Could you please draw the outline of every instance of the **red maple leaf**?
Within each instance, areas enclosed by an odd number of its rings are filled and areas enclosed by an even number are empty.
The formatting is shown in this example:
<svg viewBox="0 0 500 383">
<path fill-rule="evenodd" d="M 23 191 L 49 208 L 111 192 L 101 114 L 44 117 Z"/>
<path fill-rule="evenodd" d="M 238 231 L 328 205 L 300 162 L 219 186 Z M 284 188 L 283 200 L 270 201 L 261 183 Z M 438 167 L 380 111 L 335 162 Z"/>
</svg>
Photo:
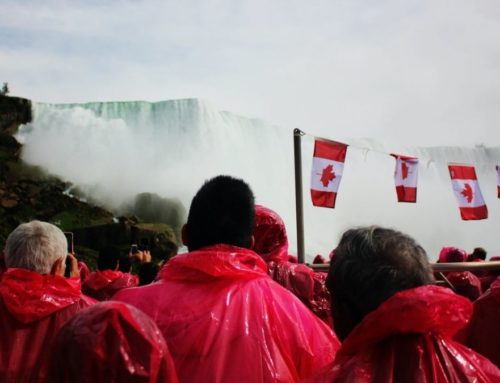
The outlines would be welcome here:
<svg viewBox="0 0 500 383">
<path fill-rule="evenodd" d="M 462 195 L 464 196 L 468 203 L 471 203 L 473 198 L 473 191 L 471 187 L 468 183 L 466 183 L 464 184 L 464 188 L 461 192 Z"/>
<path fill-rule="evenodd" d="M 336 178 L 336 176 L 334 172 L 333 171 L 333 166 L 334 165 L 330 164 L 323 169 L 320 180 L 324 187 L 327 187 L 330 182 Z"/>
<path fill-rule="evenodd" d="M 402 174 L 402 178 L 403 180 L 407 178 L 408 178 L 409 167 L 407 166 L 405 162 L 402 162 L 401 168 Z"/>
</svg>

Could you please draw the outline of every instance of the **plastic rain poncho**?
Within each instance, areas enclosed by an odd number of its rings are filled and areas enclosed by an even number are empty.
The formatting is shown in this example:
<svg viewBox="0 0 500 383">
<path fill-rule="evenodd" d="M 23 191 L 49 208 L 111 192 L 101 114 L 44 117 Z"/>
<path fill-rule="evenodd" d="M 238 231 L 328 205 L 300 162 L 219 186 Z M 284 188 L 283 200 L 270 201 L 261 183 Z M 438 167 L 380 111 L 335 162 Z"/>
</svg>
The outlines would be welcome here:
<svg viewBox="0 0 500 383">
<path fill-rule="evenodd" d="M 384 302 L 376 309 L 365 316 L 344 341 L 334 364 L 306 382 L 398 383 L 403 382 L 435 383 L 458 382 L 500 382 L 500 371 L 490 361 L 452 339 L 458 330 L 464 327 L 472 312 L 472 303 L 467 299 L 457 295 L 447 288 L 429 285 L 403 291 L 396 294 Z"/>
<path fill-rule="evenodd" d="M 0 327 L 1 331 L 0 346 L 0 382 L 40 382 L 44 380 L 46 373 L 47 356 L 50 354 L 54 337 L 63 324 L 81 310 L 95 303 L 94 299 L 84 296 L 80 291 L 80 278 L 70 279 L 54 275 L 43 275 L 24 269 L 11 268 L 4 273 L 0 285 Z"/>
<path fill-rule="evenodd" d="M 137 309 L 123 302 L 109 302 L 100 303 L 80 312 L 63 327 L 57 336 L 53 346 L 48 382 L 53 383 L 83 383 L 90 382 L 117 383 L 121 382 L 132 383 L 174 383 L 178 382 L 173 362 L 164 339 L 155 323 L 148 316 Z"/>
<path fill-rule="evenodd" d="M 129 273 L 124 273 L 120 271 L 106 270 L 101 271 L 97 270 L 98 271 L 91 272 L 84 282 L 81 290 L 87 295 L 101 301 L 109 300 L 112 296 L 122 289 L 130 287 L 134 287 L 138 285 L 138 277 Z"/>
<path fill-rule="evenodd" d="M 276 283 L 268 276 L 265 262 L 251 250 L 227 245 L 216 245 L 173 257 L 160 271 L 160 281 L 146 286 L 122 290 L 114 298 L 136 306 L 154 319 L 165 337 L 176 366 L 180 382 L 187 383 L 205 383 L 228 382 L 247 383 L 282 382 L 290 383 L 299 382 L 333 361 L 339 343 L 332 331 L 291 293 Z"/>
<path fill-rule="evenodd" d="M 256 205 L 255 225 L 253 234 L 255 242 L 253 250 L 262 257 L 267 264 L 270 276 L 281 285 L 293 293 L 320 318 L 331 327 L 333 324 L 331 314 L 330 295 L 325 285 L 326 273 L 315 272 L 306 265 L 289 262 L 290 258 L 288 251 L 288 242 L 286 230 L 284 222 L 278 214 L 272 210 L 260 205 Z"/>
</svg>

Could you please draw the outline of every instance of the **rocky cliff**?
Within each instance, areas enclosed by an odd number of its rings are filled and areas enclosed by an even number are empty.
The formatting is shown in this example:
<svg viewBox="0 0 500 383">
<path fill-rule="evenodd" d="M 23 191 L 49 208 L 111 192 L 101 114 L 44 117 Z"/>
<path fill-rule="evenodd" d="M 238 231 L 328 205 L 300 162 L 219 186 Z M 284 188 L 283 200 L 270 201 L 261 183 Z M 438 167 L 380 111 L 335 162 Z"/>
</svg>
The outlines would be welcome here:
<svg viewBox="0 0 500 383">
<path fill-rule="evenodd" d="M 20 125 L 30 122 L 32 117 L 31 101 L 21 98 L 0 96 L 0 249 L 3 249 L 8 234 L 21 223 L 36 219 L 54 223 L 64 231 L 71 231 L 75 233 L 75 243 L 78 255 L 92 267 L 95 262 L 96 251 L 100 248 L 111 244 L 122 248 L 125 252 L 132 242 L 148 241 L 153 254 L 163 259 L 162 251 L 177 252 L 177 242 L 174 232 L 170 226 L 146 226 L 137 218 L 115 218 L 112 213 L 101 207 L 92 205 L 75 198 L 68 193 L 71 185 L 49 174 L 41 168 L 25 164 L 20 157 L 22 146 L 14 137 Z"/>
</svg>

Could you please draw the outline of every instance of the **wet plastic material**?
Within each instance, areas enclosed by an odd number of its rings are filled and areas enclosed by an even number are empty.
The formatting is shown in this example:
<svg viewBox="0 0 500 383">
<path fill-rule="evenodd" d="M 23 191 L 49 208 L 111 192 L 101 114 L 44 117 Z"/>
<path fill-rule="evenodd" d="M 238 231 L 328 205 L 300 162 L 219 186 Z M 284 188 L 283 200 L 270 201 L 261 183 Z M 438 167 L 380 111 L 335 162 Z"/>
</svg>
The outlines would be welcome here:
<svg viewBox="0 0 500 383">
<path fill-rule="evenodd" d="M 55 340 L 53 349 L 48 382 L 55 383 L 119 382 L 136 383 L 177 383 L 178 381 L 173 362 L 164 339 L 156 324 L 146 315 L 132 306 L 119 302 L 102 302 L 80 312 L 61 329 Z"/>
<path fill-rule="evenodd" d="M 465 262 L 467 259 L 467 253 L 465 250 L 454 247 L 443 247 L 440 252 L 438 259 L 438 263 L 459 262 Z"/>
<path fill-rule="evenodd" d="M 332 362 L 339 345 L 334 333 L 292 294 L 277 284 L 268 276 L 265 262 L 251 250 L 225 245 L 217 245 L 174 257 L 160 271 L 160 281 L 151 285 L 123 290 L 113 298 L 133 304 L 154 319 L 165 337 L 176 366 L 180 382 L 187 383 L 199 383 L 232 382 L 245 383 L 284 382 L 289 383 L 300 382 L 318 369 Z"/>
<path fill-rule="evenodd" d="M 82 289 L 85 294 L 100 301 L 108 300 L 120 290 L 129 287 L 134 287 L 138 285 L 138 277 L 132 274 L 118 271 L 107 270 L 99 271 L 91 272 L 83 284 Z"/>
<path fill-rule="evenodd" d="M 481 281 L 477 276 L 468 271 L 465 272 L 450 272 L 445 276 L 454 288 L 456 293 L 467 298 L 472 302 L 476 300 L 482 294 Z"/>
<path fill-rule="evenodd" d="M 499 275 L 500 277 L 500 270 L 488 270 L 483 272 L 482 276 L 480 277 L 481 283 L 482 291 L 485 292 L 489 289 L 491 284 L 496 280 Z M 494 256 L 490 258 L 490 261 L 500 261 L 500 256 Z"/>
<path fill-rule="evenodd" d="M 287 289 L 292 292 L 321 319 L 331 327 L 333 323 L 331 315 L 330 295 L 325 285 L 325 277 L 324 273 L 316 273 L 310 268 L 302 264 L 293 263 L 289 261 L 290 257 L 288 253 L 288 242 L 286 230 L 284 222 L 278 214 L 272 210 L 260 205 L 256 205 L 256 210 L 255 225 L 253 234 L 255 242 L 253 250 L 262 257 L 268 266 L 269 274 L 274 280 Z"/>
<path fill-rule="evenodd" d="M 469 324 L 466 330 L 467 337 L 465 344 L 481 354 L 487 357 L 500 368 L 500 277 L 498 277 L 495 282 L 491 284 L 490 289 L 477 300 L 474 303 L 473 315 Z"/>
<path fill-rule="evenodd" d="M 79 311 L 93 304 L 94 300 L 81 294 L 79 279 L 72 280 L 53 275 L 43 275 L 24 269 L 8 269 L 3 275 L 0 284 L 0 326 L 1 330 L 0 347 L 0 382 L 41 382 L 45 379 L 47 358 L 51 350 L 53 338 L 62 325 Z"/>
<path fill-rule="evenodd" d="M 465 298 L 458 296 L 448 289 L 435 286 L 424 286 L 398 293 L 386 301 L 375 310 L 367 315 L 362 321 L 346 338 L 333 365 L 307 382 L 354 382 L 358 383 L 377 382 L 391 383 L 402 382 L 438 383 L 455 382 L 500 382 L 500 370 L 485 358 L 451 339 L 456 332 L 465 325 L 471 314 L 472 304 Z"/>
</svg>

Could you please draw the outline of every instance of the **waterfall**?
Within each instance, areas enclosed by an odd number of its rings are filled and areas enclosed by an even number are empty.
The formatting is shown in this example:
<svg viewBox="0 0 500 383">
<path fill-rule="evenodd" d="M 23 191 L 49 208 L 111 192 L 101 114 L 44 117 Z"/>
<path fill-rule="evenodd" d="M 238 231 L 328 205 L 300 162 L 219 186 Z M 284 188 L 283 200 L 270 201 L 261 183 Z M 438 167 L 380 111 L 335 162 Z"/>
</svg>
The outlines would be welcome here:
<svg viewBox="0 0 500 383">
<path fill-rule="evenodd" d="M 20 129 L 19 138 L 24 142 L 23 159 L 73 183 L 108 208 L 115 209 L 140 192 L 154 192 L 165 197 L 178 197 L 188 208 L 191 199 L 204 180 L 219 174 L 227 174 L 242 178 L 250 184 L 259 203 L 276 210 L 283 218 L 287 226 L 291 250 L 295 253 L 296 243 L 292 129 L 278 127 L 261 120 L 248 118 L 218 110 L 207 102 L 195 99 L 156 102 L 95 102 L 83 104 L 34 104 L 34 121 Z M 309 181 L 314 138 L 306 135 L 302 141 L 306 250 L 309 260 L 317 253 L 326 255 L 335 246 L 344 230 L 353 226 L 376 224 L 395 228 L 414 236 L 428 252 L 430 258 L 434 260 L 441 247 L 454 245 L 470 251 L 477 246 L 486 247 L 490 256 L 500 254 L 500 245 L 496 239 L 496 229 L 500 220 L 499 201 L 497 197 L 495 165 L 500 162 L 500 148 L 477 147 L 473 148 L 445 147 L 415 148 L 404 142 L 398 147 L 386 148 L 382 143 L 371 140 L 341 139 L 350 145 L 335 209 L 313 208 L 309 196 Z M 484 221 L 462 222 L 452 190 L 447 168 L 448 162 L 473 163 L 489 210 L 490 219 Z M 420 157 L 417 204 L 397 203 L 393 179 L 394 159 L 388 155 L 391 151 Z M 346 133 L 332 129 L 329 139 L 340 140 Z"/>
</svg>

